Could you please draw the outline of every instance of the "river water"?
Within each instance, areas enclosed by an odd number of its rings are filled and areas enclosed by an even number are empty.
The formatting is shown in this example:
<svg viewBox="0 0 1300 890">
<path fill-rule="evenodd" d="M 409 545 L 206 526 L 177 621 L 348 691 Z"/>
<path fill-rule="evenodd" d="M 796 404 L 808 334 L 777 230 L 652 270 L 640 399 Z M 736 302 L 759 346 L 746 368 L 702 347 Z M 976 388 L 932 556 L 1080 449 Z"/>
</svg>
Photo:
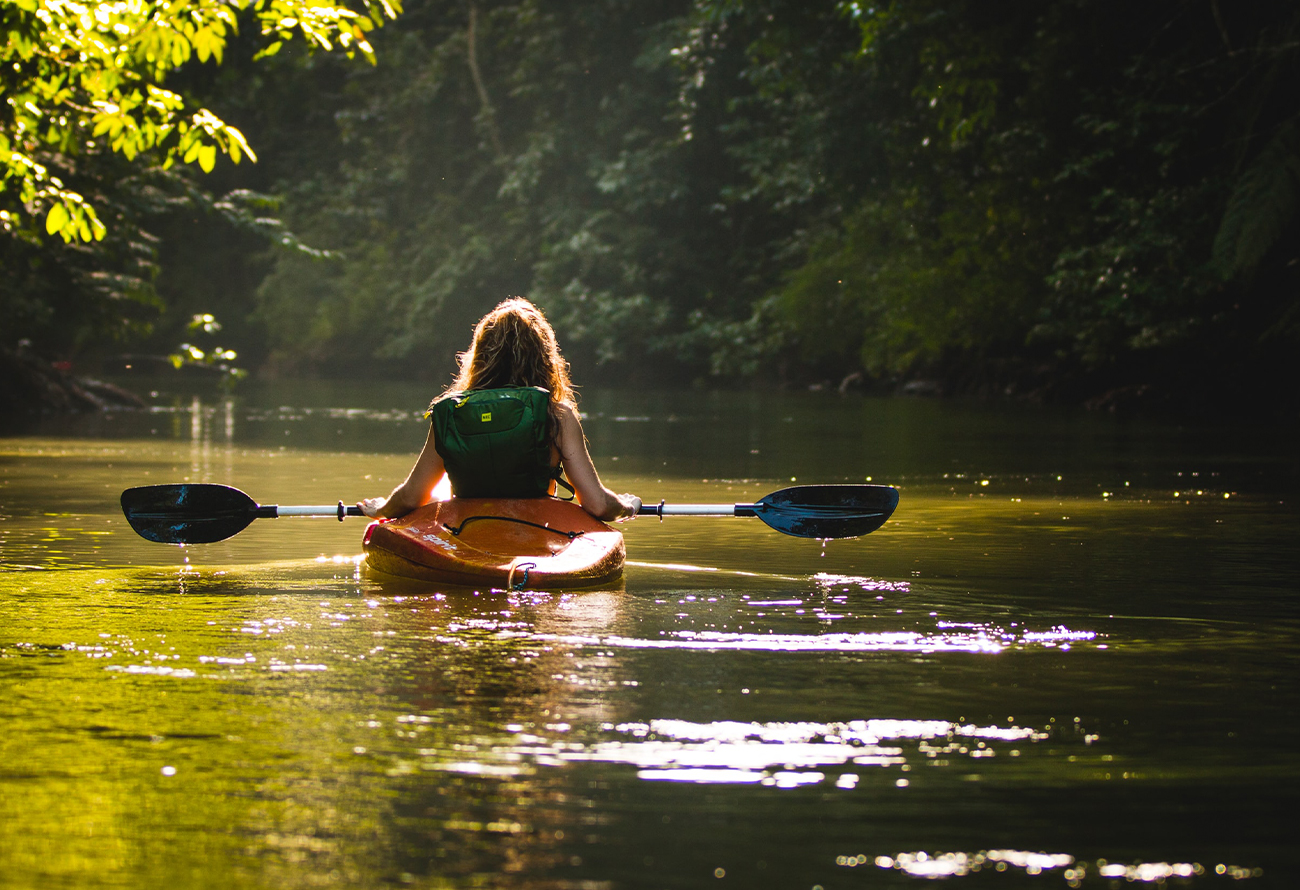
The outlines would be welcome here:
<svg viewBox="0 0 1300 890">
<path fill-rule="evenodd" d="M 893 520 L 867 538 L 822 542 L 784 537 L 751 518 L 641 518 L 623 526 L 630 560 L 623 581 L 607 589 L 558 594 L 427 587 L 369 573 L 360 558 L 361 520 L 262 519 L 225 543 L 177 548 L 139 540 L 121 517 L 117 495 L 128 486 L 182 480 L 231 483 L 263 503 L 330 503 L 384 493 L 403 477 L 423 439 L 424 388 L 286 384 L 246 388 L 233 400 L 158 389 L 153 410 L 11 425 L 0 458 L 0 887 L 844 888 L 917 885 L 932 877 L 959 886 L 1294 886 L 1297 844 L 1300 521 L 1295 437 L 1282 431 L 1127 421 L 1072 412 L 814 395 L 587 391 L 582 404 L 592 451 L 606 483 L 654 502 L 746 502 L 788 484 L 874 481 L 898 486 L 902 499 Z"/>
</svg>

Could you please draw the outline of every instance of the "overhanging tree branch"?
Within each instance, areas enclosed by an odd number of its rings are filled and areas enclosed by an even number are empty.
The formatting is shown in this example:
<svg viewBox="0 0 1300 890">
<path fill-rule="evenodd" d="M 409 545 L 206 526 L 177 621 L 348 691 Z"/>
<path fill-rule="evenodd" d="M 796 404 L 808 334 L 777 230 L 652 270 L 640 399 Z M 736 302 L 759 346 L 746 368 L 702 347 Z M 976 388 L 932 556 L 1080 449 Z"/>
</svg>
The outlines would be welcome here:
<svg viewBox="0 0 1300 890">
<path fill-rule="evenodd" d="M 478 64 L 476 47 L 477 37 L 477 5 L 470 2 L 467 35 L 467 57 L 472 79 L 482 107 L 481 117 L 495 156 L 499 160 L 504 158 L 504 152 L 496 119 L 496 113 L 489 96 Z"/>
</svg>

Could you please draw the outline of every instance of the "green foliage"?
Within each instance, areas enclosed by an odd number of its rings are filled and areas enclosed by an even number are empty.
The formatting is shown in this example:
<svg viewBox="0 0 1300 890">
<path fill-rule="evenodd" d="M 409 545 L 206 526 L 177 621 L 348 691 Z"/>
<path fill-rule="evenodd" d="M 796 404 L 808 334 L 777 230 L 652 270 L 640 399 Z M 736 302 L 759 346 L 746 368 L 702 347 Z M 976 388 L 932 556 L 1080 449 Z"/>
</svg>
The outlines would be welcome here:
<svg viewBox="0 0 1300 890">
<path fill-rule="evenodd" d="M 162 306 L 155 291 L 157 239 L 138 224 L 138 220 L 163 212 L 179 191 L 174 171 L 142 169 L 113 154 L 96 154 L 82 166 L 83 189 L 108 224 L 105 238 L 90 245 L 25 232 L 9 237 L 0 236 L 0 266 L 5 280 L 0 290 L 0 329 L 11 344 L 20 338 L 30 340 L 38 353 L 70 355 L 91 342 L 118 342 L 141 336 Z"/>
<path fill-rule="evenodd" d="M 1252 274 L 1300 214 L 1300 119 L 1294 118 L 1282 126 L 1244 171 L 1236 183 L 1214 243 L 1214 258 L 1221 271 L 1228 276 Z"/>
<path fill-rule="evenodd" d="M 981 353 L 1016 345 L 1032 305 L 1033 275 L 1020 256 L 1020 223 L 1013 207 L 999 207 L 988 195 L 985 202 L 955 202 L 943 211 L 924 205 L 915 192 L 861 205 L 841 230 L 814 247 L 807 263 L 792 274 L 779 294 L 786 321 L 797 332 L 803 359 L 812 367 L 852 368 L 857 364 L 873 375 L 888 378 L 932 367 L 954 352 Z"/>
<path fill-rule="evenodd" d="M 261 33 L 255 41 L 270 51 L 296 34 L 306 46 L 374 59 L 367 35 L 400 7 L 385 0 L 361 0 L 354 10 L 342 5 L 312 5 L 300 0 L 206 0 L 202 2 L 85 4 L 63 0 L 8 0 L 0 5 L 0 94 L 0 255 L 7 283 L 0 295 L 0 320 L 7 336 L 32 340 L 41 350 L 68 353 L 92 344 L 142 336 L 163 306 L 156 291 L 158 239 L 150 230 L 164 217 L 184 209 L 216 214 L 243 230 L 256 230 L 289 248 L 305 247 L 267 215 L 267 198 L 239 188 L 217 201 L 193 184 L 186 165 L 211 173 L 219 151 L 236 163 L 254 156 L 242 132 L 181 94 L 192 70 L 200 63 L 226 61 L 241 28 Z M 181 93 L 163 85 L 181 84 Z"/>
<path fill-rule="evenodd" d="M 350 373 L 365 366 L 442 377 L 480 314 L 507 294 L 529 294 L 548 310 L 576 366 L 625 377 L 840 379 L 859 371 L 886 381 L 924 374 L 960 380 L 969 368 L 1082 368 L 1123 378 L 1176 362 L 1240 361 L 1297 335 L 1298 103 L 1300 12 L 1284 4 L 1214 4 L 1218 16 L 1180 0 L 1136 5 L 1109 0 L 920 0 L 813 4 L 788 0 L 413 0 L 396 26 L 358 35 L 348 24 L 381 20 L 380 8 L 313 7 L 310 29 L 279 5 L 206 1 L 183 38 L 192 55 L 229 59 L 256 44 L 274 59 L 225 65 L 218 79 L 138 37 L 111 115 L 67 124 L 88 139 L 25 155 L 48 167 L 49 192 L 0 220 L 44 251 L 50 238 L 19 219 L 35 211 L 52 233 L 95 232 L 58 188 L 101 206 L 88 189 L 137 149 L 158 164 L 155 202 L 210 208 L 236 225 L 207 261 L 219 269 L 258 232 L 291 249 L 247 259 L 239 292 L 221 296 L 198 270 L 163 275 L 180 318 L 204 308 L 265 334 L 273 370 Z M 229 127 L 187 115 L 204 104 L 238 117 L 262 156 L 257 173 L 216 169 L 229 200 L 204 200 L 168 160 L 210 166 Z M 321 48 L 370 36 L 382 65 L 360 67 L 277 43 L 292 28 Z M 185 110 L 147 91 L 167 71 Z M 42 116 L 22 132 L 47 134 L 55 112 L 36 102 Z M 164 250 L 203 267 L 197 248 Z M 254 20 L 265 38 L 233 36 Z M 32 93 L 36 68 L 12 95 Z M 6 22 L 35 14 L 15 6 Z"/>
<path fill-rule="evenodd" d="M 548 309 L 567 334 L 566 345 L 594 361 L 642 355 L 657 323 L 671 314 L 646 260 L 656 228 L 650 219 L 664 199 L 642 180 L 648 165 L 643 146 L 669 127 L 655 122 L 672 91 L 671 75 L 660 67 L 668 57 L 652 26 L 640 33 L 622 23 L 630 8 L 616 2 L 558 5 L 534 2 L 475 5 L 472 55 L 469 11 L 459 4 L 412 4 L 406 31 L 387 33 L 376 46 L 389 64 L 350 74 L 333 113 L 341 128 L 339 150 L 309 178 L 288 188 L 287 221 L 313 243 L 328 245 L 343 257 L 335 266 L 310 271 L 299 261 L 284 256 L 261 287 L 259 316 L 283 334 L 274 341 L 277 366 L 302 367 L 338 360 L 397 362 L 426 373 L 447 371 L 478 316 L 507 294 L 528 292 Z M 639 4 L 636 16 L 654 22 L 673 4 Z"/>
<path fill-rule="evenodd" d="M 237 357 L 237 351 L 216 345 L 205 349 L 188 342 L 182 342 L 168 358 L 177 370 L 187 367 L 199 367 L 218 372 L 221 389 L 230 391 L 237 381 L 247 376 L 247 371 L 231 364 Z M 209 339 L 223 328 L 211 313 L 195 314 L 187 326 L 194 339 Z"/>
<path fill-rule="evenodd" d="M 131 160 L 143 152 L 157 152 L 165 168 L 178 159 L 212 171 L 218 149 L 236 162 L 253 154 L 242 133 L 205 108 L 189 111 L 182 96 L 161 86 L 167 75 L 194 57 L 221 62 L 228 39 L 238 28 L 239 15 L 247 10 L 265 37 L 273 37 L 268 53 L 297 32 L 313 46 L 329 51 L 336 42 L 346 53 L 373 56 L 366 32 L 399 9 L 388 0 L 362 0 L 362 14 L 340 5 L 312 5 L 304 0 L 207 0 L 195 3 L 151 3 L 83 4 L 66 0 L 9 0 L 0 10 L 0 26 L 7 37 L 0 49 L 0 82 L 4 86 L 6 113 L 0 125 L 0 167 L 3 189 L 17 198 L 0 212 L 0 222 L 9 230 L 24 225 L 24 215 L 45 213 L 45 232 L 88 242 L 104 238 L 105 228 L 96 211 L 53 167 L 102 146 Z"/>
<path fill-rule="evenodd" d="M 1223 220 L 1221 243 L 1283 245 L 1294 219 L 1284 147 L 1258 151 L 1294 103 L 1279 86 L 1296 64 L 1285 16 L 1239 12 L 1222 20 L 1250 50 L 1225 47 L 1214 21 L 1188 18 L 1174 0 L 1134 14 L 1112 0 L 987 4 L 964 0 L 822 5 L 776 0 L 552 4 L 531 0 L 460 5 L 427 0 L 380 47 L 393 66 L 350 74 L 335 110 L 342 139 L 338 152 L 288 192 L 291 224 L 343 257 L 328 269 L 283 256 L 261 290 L 261 317 L 286 333 L 277 344 L 282 361 L 299 368 L 351 350 L 376 360 L 436 367 L 460 347 L 472 318 L 505 294 L 527 292 L 547 307 L 578 362 L 635 369 L 665 358 L 682 375 L 750 376 L 772 369 L 794 376 L 842 376 L 857 370 L 891 378 L 1013 357 L 1100 366 L 1203 339 L 1243 284 L 1210 274 L 1210 241 Z M 1222 95 L 1225 88 L 1252 95 L 1249 119 Z"/>
<path fill-rule="evenodd" d="M 474 54 L 470 55 L 470 15 L 458 4 L 412 4 L 401 27 L 381 37 L 376 48 L 390 64 L 351 75 L 333 112 L 340 125 L 340 149 L 306 181 L 288 187 L 288 223 L 314 243 L 329 245 L 344 257 L 331 273 L 310 289 L 316 299 L 306 304 L 301 263 L 285 257 L 261 288 L 261 317 L 287 333 L 276 342 L 280 363 L 309 367 L 326 355 L 353 354 L 421 369 L 447 366 L 478 314 L 509 293 L 528 293 L 548 310 L 575 362 L 683 376 L 755 374 L 780 340 L 772 313 L 755 310 L 790 261 L 789 251 L 773 249 L 802 211 L 793 201 L 774 211 L 752 181 L 768 155 L 750 139 L 790 140 L 773 114 L 731 129 L 748 34 L 761 32 L 761 14 L 739 12 L 724 41 L 695 26 L 687 2 L 627 3 L 607 0 L 574 4 L 534 2 L 476 4 Z M 798 15 L 797 28 L 816 35 L 831 22 L 839 32 L 828 39 L 842 57 L 857 51 L 852 31 L 824 12 Z M 772 175 L 805 183 L 810 198 L 817 192 L 819 175 L 801 159 Z M 362 331 L 345 326 L 357 314 L 371 319 Z M 814 135 L 825 128 L 804 122 L 800 132 Z M 743 166 L 732 150 L 751 149 Z"/>
<path fill-rule="evenodd" d="M 835 363 L 859 348 L 863 366 L 875 375 L 906 374 L 1000 354 L 1073 360 L 1094 368 L 1123 364 L 1146 352 L 1215 349 L 1235 323 L 1247 337 L 1257 321 L 1234 312 L 1257 264 L 1293 262 L 1296 224 L 1295 97 L 1282 86 L 1298 75 L 1295 36 L 1300 17 L 1279 7 L 1226 13 L 1222 31 L 1210 17 L 1193 18 L 1177 3 L 1155 4 L 1137 14 L 1109 3 L 982 4 L 936 0 L 873 6 L 849 3 L 842 9 L 863 35 L 857 69 L 844 72 L 872 97 L 884 158 L 873 194 L 824 228 L 778 293 L 787 323 L 809 364 Z M 1267 320 L 1296 302 L 1276 278 L 1252 299 L 1276 303 Z M 1212 273 L 1210 241 L 1219 230 L 1214 253 L 1224 277 Z M 1127 27 L 1118 34 L 1108 24 L 1122 17 Z"/>
</svg>

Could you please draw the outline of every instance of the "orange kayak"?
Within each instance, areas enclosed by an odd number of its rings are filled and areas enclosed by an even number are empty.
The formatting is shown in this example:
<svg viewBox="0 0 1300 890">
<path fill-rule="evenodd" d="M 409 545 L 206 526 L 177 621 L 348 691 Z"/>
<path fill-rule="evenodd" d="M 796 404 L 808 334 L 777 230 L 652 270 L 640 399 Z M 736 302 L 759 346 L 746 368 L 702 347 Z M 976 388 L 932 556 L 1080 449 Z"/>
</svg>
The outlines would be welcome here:
<svg viewBox="0 0 1300 890">
<path fill-rule="evenodd" d="M 625 555 L 623 536 L 572 503 L 549 498 L 523 499 L 454 499 L 431 503 L 398 519 L 374 521 L 367 527 L 363 543 L 368 567 L 384 573 L 427 581 L 505 589 L 553 589 L 594 586 L 617 578 L 623 570 Z"/>
</svg>

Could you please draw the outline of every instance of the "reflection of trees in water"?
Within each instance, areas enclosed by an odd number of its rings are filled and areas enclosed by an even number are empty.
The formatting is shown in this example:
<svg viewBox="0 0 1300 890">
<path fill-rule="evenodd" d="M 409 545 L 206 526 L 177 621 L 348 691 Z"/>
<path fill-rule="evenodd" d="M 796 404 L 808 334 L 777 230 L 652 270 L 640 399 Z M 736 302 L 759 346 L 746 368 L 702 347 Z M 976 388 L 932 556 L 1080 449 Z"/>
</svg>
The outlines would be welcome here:
<svg viewBox="0 0 1300 890">
<path fill-rule="evenodd" d="M 575 636 L 607 631 L 619 618 L 618 593 L 597 592 L 578 594 L 450 594 L 440 603 L 432 634 L 411 634 L 425 644 L 404 667 L 406 673 L 388 693 L 409 703 L 414 717 L 432 717 L 404 724 L 406 739 L 399 757 L 418 761 L 415 770 L 404 775 L 391 815 L 401 870 L 414 875 L 466 876 L 492 874 L 499 885 L 506 875 L 524 876 L 528 886 L 563 886 L 564 879 L 538 880 L 538 876 L 581 863 L 572 844 L 586 837 L 603 817 L 591 809 L 585 781 L 568 768 L 538 766 L 507 750 L 526 743 L 530 734 L 552 735 L 566 725 L 581 726 L 609 718 L 610 704 L 605 677 L 618 666 L 607 656 L 591 657 L 573 643 L 536 640 L 535 635 Z M 417 625 L 427 611 L 411 615 Z"/>
<path fill-rule="evenodd" d="M 593 808 L 586 770 L 539 764 L 514 752 L 534 734 L 552 739 L 611 718 L 618 663 L 611 655 L 597 654 L 570 640 L 616 629 L 622 593 L 512 594 L 459 592 L 389 600 L 379 622 L 354 622 L 361 631 L 345 643 L 354 654 L 381 646 L 384 650 L 336 667 L 337 655 L 329 656 L 330 670 L 318 676 L 326 684 L 289 705 L 313 710 L 312 731 L 295 743 L 298 768 L 258 785 L 246 829 L 257 838 L 250 853 L 286 865 L 283 887 L 312 882 L 301 871 L 338 874 L 338 881 L 400 880 L 419 884 L 476 883 L 490 875 L 493 887 L 517 883 L 531 887 L 568 886 L 569 880 L 544 876 L 581 865 L 583 850 L 608 815 Z"/>
</svg>

